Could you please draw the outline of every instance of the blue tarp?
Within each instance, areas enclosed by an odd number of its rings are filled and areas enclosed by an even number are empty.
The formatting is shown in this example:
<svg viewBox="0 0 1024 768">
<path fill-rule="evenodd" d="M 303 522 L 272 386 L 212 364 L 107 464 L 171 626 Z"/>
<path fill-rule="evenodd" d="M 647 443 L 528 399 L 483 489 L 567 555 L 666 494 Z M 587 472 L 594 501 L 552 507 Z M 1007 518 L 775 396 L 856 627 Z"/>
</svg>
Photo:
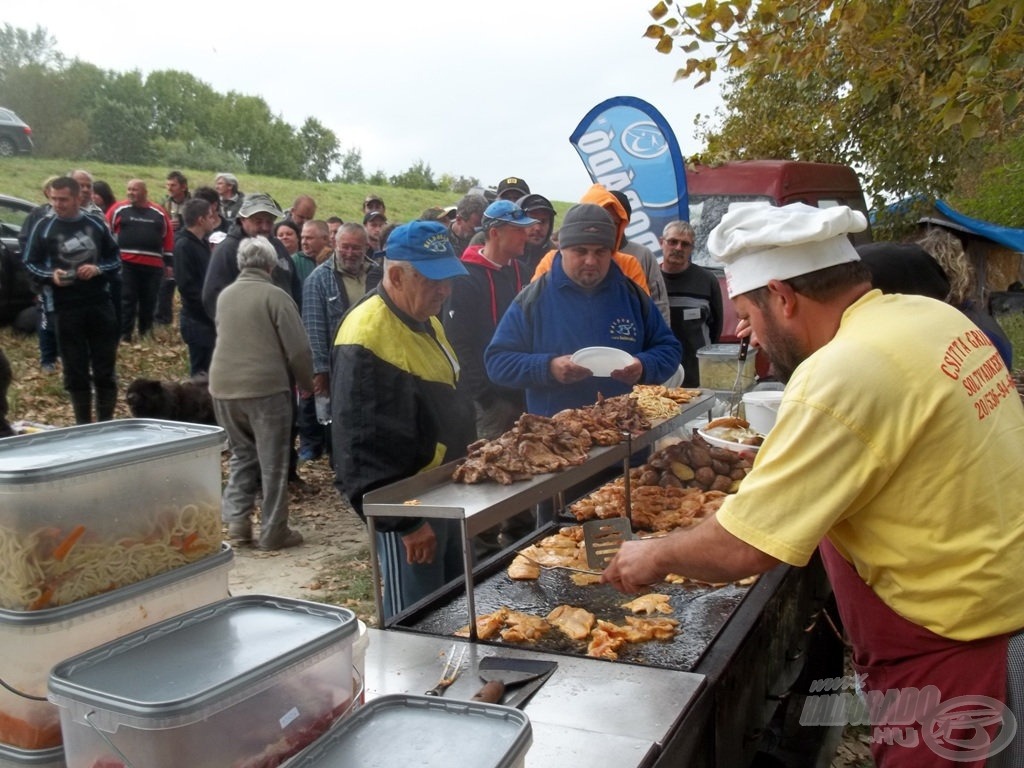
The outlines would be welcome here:
<svg viewBox="0 0 1024 768">
<path fill-rule="evenodd" d="M 943 201 L 939 200 L 935 204 L 935 209 L 955 224 L 971 233 L 991 240 L 1015 251 L 1024 253 L 1024 229 L 1017 229 L 994 224 L 970 217 L 960 213 Z"/>
</svg>

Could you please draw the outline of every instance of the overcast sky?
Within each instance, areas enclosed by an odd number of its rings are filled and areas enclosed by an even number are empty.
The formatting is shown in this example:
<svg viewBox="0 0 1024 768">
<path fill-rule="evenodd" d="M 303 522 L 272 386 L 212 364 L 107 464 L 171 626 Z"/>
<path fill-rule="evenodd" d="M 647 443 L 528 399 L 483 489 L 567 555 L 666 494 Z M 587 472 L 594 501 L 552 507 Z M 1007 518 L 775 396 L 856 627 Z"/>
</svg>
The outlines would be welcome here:
<svg viewBox="0 0 1024 768">
<path fill-rule="evenodd" d="M 673 127 L 685 157 L 701 149 L 694 136 L 694 115 L 710 115 L 721 102 L 714 84 L 695 89 L 689 82 L 672 83 L 675 70 L 684 64 L 683 54 L 659 55 L 642 35 L 651 20 L 647 12 L 654 0 L 527 0 L 499 3 L 470 0 L 363 2 L 311 0 L 301 3 L 180 3 L 181 13 L 170 12 L 175 4 L 101 4 L 53 0 L 43 3 L 6 3 L 2 21 L 30 30 L 41 24 L 56 40 L 60 52 L 115 71 L 184 69 L 223 94 L 231 90 L 262 97 L 273 112 L 297 128 L 312 115 L 336 134 L 344 150 L 360 148 L 365 172 L 398 173 L 422 158 L 439 177 L 443 172 L 476 177 L 488 186 L 511 174 L 524 178 L 534 191 L 565 202 L 577 199 L 591 182 L 568 138 L 586 112 L 609 96 L 639 96 L 657 107 Z"/>
</svg>

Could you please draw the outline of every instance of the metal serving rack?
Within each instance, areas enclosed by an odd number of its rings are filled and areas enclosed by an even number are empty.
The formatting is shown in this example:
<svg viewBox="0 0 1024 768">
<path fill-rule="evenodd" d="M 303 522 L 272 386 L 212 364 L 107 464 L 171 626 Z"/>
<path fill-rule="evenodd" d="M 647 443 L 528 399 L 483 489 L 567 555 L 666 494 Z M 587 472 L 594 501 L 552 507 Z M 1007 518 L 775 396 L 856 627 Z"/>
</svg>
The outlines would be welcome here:
<svg viewBox="0 0 1024 768">
<path fill-rule="evenodd" d="M 701 395 L 683 406 L 677 415 L 655 422 L 650 429 L 616 446 L 592 448 L 584 464 L 556 473 L 547 473 L 507 485 L 490 482 L 470 484 L 452 482 L 452 475 L 459 462 L 451 462 L 367 493 L 363 500 L 363 509 L 368 525 L 370 558 L 375 582 L 374 598 L 380 627 L 386 627 L 380 584 L 380 572 L 376 538 L 375 518 L 388 516 L 459 520 L 463 542 L 463 562 L 470 640 L 477 641 L 475 615 L 472 538 L 510 517 L 543 501 L 553 499 L 582 481 L 618 463 L 622 463 L 624 474 L 628 477 L 630 456 L 636 451 L 648 446 L 710 410 L 715 402 L 715 393 L 704 390 Z"/>
</svg>

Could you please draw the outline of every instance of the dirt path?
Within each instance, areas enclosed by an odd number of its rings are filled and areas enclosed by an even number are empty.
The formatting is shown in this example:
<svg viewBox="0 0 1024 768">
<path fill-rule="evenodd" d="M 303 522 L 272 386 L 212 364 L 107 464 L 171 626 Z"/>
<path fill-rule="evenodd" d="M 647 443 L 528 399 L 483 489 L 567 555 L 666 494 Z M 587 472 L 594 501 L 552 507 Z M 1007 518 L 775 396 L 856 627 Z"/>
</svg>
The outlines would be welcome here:
<svg viewBox="0 0 1024 768">
<path fill-rule="evenodd" d="M 228 577 L 232 594 L 265 594 L 323 601 L 339 589 L 339 572 L 353 561 L 365 562 L 368 558 L 366 527 L 348 504 L 343 502 L 331 482 L 331 474 L 325 459 L 302 466 L 299 472 L 306 484 L 303 489 L 291 491 L 290 526 L 301 532 L 305 540 L 299 547 L 273 552 L 263 552 L 251 547 L 236 547 L 234 565 Z"/>
</svg>

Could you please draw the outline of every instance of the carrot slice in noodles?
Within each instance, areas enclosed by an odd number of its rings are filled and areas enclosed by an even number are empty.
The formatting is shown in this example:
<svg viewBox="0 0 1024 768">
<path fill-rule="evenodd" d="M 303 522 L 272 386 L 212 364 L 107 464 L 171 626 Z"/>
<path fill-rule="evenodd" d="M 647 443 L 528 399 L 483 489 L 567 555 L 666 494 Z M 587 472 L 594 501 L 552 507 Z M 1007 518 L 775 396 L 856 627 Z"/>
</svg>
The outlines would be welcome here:
<svg viewBox="0 0 1024 768">
<path fill-rule="evenodd" d="M 53 556 L 57 561 L 61 561 L 68 555 L 70 551 L 85 532 L 85 527 L 82 525 L 78 525 L 72 531 L 53 551 Z"/>
</svg>

